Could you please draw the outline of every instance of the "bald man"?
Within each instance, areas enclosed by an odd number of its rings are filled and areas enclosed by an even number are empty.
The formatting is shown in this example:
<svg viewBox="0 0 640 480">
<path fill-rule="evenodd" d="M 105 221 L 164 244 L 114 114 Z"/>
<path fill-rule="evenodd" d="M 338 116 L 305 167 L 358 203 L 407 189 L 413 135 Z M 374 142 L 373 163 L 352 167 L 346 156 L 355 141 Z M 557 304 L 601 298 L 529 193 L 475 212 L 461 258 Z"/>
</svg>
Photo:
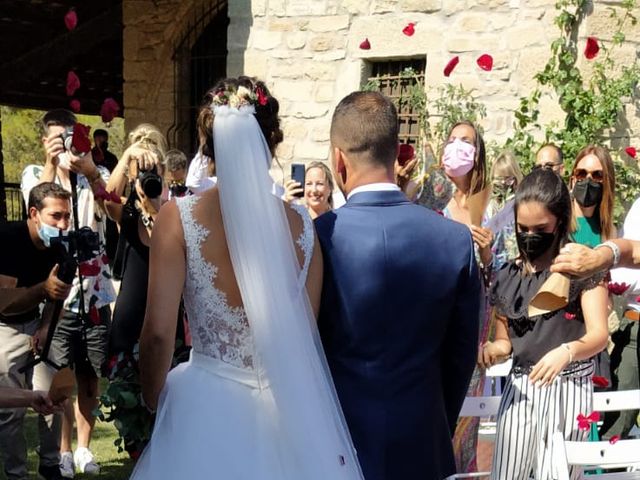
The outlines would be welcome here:
<svg viewBox="0 0 640 480">
<path fill-rule="evenodd" d="M 559 147 L 553 144 L 545 144 L 540 148 L 536 154 L 536 161 L 535 163 L 537 167 L 548 168 L 552 170 L 561 177 L 564 176 L 565 171 L 562 152 Z"/>
</svg>

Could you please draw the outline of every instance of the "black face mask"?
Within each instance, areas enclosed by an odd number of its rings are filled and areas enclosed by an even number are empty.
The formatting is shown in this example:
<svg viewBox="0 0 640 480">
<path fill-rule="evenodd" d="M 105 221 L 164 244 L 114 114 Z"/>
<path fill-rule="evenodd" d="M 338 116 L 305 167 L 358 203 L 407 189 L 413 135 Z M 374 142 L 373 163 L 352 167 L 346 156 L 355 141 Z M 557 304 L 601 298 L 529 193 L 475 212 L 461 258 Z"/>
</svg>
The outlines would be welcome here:
<svg viewBox="0 0 640 480">
<path fill-rule="evenodd" d="M 555 239 L 555 233 L 543 232 L 530 233 L 522 232 L 517 232 L 517 243 L 520 251 L 524 253 L 528 260 L 532 261 L 544 254 L 552 245 Z"/>
<path fill-rule="evenodd" d="M 602 198 L 603 190 L 602 184 L 589 179 L 585 179 L 576 182 L 572 192 L 575 199 L 580 206 L 585 207 L 591 207 L 599 204 Z"/>
</svg>

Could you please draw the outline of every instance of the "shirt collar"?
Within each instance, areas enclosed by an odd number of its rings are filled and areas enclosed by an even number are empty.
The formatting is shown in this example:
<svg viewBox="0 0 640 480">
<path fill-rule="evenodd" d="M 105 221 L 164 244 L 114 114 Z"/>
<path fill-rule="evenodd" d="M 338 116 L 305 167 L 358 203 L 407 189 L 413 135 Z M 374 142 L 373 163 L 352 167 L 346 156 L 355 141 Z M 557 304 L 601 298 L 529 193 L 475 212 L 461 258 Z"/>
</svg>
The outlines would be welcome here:
<svg viewBox="0 0 640 480">
<path fill-rule="evenodd" d="M 358 193 L 365 192 L 390 191 L 401 191 L 401 189 L 395 184 L 387 182 L 381 182 L 379 183 L 373 183 L 359 186 L 355 188 L 348 194 L 347 199 L 348 200 L 354 195 Z"/>
</svg>

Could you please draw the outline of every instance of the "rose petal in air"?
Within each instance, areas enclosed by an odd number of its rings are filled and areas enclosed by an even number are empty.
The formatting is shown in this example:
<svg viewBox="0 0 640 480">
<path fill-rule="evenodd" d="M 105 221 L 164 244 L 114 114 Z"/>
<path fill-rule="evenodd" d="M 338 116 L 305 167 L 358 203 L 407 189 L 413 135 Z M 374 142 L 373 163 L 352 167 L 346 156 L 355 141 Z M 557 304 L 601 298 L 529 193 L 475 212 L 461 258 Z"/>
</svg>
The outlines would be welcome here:
<svg viewBox="0 0 640 480">
<path fill-rule="evenodd" d="M 65 14 L 64 19 L 65 24 L 66 28 L 70 31 L 75 29 L 77 25 L 78 20 L 77 15 L 74 9 L 72 8 Z"/>
<path fill-rule="evenodd" d="M 71 109 L 74 113 L 79 113 L 81 109 L 81 105 L 80 101 L 76 99 L 72 99 L 69 104 L 69 105 Z"/>
<path fill-rule="evenodd" d="M 635 159 L 637 154 L 637 151 L 635 147 L 631 146 L 630 146 L 626 148 L 625 149 L 626 154 Z"/>
<path fill-rule="evenodd" d="M 120 109 L 119 103 L 112 98 L 106 98 L 103 102 L 100 111 L 100 115 L 103 122 L 107 123 L 113 120 L 117 115 Z"/>
<path fill-rule="evenodd" d="M 609 386 L 609 382 L 605 377 L 599 376 L 593 376 L 592 380 L 594 385 L 598 387 L 605 388 Z"/>
<path fill-rule="evenodd" d="M 620 439 L 620 435 L 614 435 L 610 438 L 609 443 L 613 445 L 619 441 Z"/>
<path fill-rule="evenodd" d="M 80 86 L 80 81 L 77 75 L 73 71 L 69 71 L 67 75 L 66 90 L 67 96 L 72 96 Z"/>
<path fill-rule="evenodd" d="M 585 57 L 590 60 L 595 58 L 598 54 L 600 48 L 598 42 L 597 38 L 593 37 L 588 37 L 584 52 Z"/>
<path fill-rule="evenodd" d="M 443 72 L 445 77 L 449 77 L 452 72 L 459 62 L 459 56 L 455 56 L 449 61 L 445 67 Z"/>
<path fill-rule="evenodd" d="M 404 35 L 409 36 L 413 36 L 415 32 L 415 24 L 414 22 L 410 22 L 404 27 L 402 31 Z"/>
<path fill-rule="evenodd" d="M 479 57 L 478 58 L 476 62 L 480 68 L 486 71 L 491 71 L 493 67 L 493 59 L 491 55 L 487 54 L 484 54 Z"/>
<path fill-rule="evenodd" d="M 367 37 L 365 40 L 364 40 L 360 43 L 359 48 L 363 50 L 369 50 L 371 49 L 371 45 Z"/>
</svg>

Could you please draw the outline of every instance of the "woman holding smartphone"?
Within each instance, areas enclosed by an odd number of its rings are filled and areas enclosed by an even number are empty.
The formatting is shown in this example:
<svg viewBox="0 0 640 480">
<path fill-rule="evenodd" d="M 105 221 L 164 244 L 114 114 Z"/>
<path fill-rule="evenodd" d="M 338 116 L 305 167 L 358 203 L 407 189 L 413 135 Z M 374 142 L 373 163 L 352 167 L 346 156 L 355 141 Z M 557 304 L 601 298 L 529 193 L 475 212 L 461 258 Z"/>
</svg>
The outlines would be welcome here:
<svg viewBox="0 0 640 480">
<path fill-rule="evenodd" d="M 304 186 L 293 174 L 291 179 L 285 182 L 285 200 L 290 203 L 298 199 L 303 197 L 305 201 L 306 207 L 312 219 L 314 219 L 323 214 L 333 209 L 333 196 L 334 184 L 331 172 L 327 165 L 322 162 L 314 161 L 306 167 L 304 179 Z"/>
</svg>

